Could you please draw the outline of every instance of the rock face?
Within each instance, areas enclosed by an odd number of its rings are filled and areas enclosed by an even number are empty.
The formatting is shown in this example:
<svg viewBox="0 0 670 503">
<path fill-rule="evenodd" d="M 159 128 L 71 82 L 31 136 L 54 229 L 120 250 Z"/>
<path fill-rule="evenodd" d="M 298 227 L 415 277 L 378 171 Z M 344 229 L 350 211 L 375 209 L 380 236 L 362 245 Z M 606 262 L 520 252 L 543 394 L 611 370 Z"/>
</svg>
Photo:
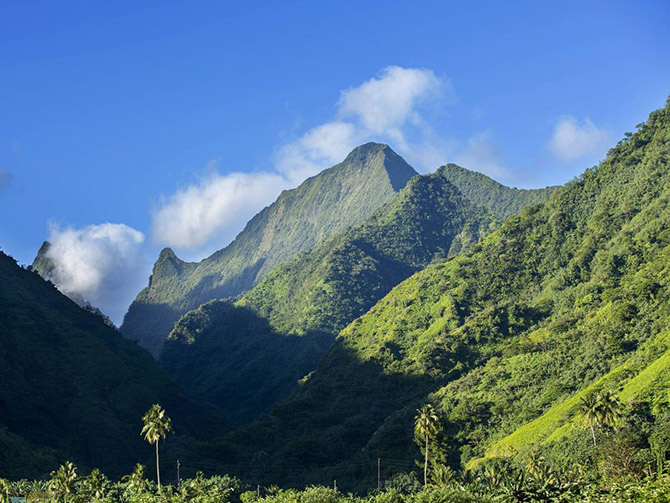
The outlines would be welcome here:
<svg viewBox="0 0 670 503">
<path fill-rule="evenodd" d="M 164 341 L 181 315 L 212 299 L 236 296 L 250 289 L 264 278 L 268 272 L 304 251 L 308 250 L 344 229 L 361 223 L 396 194 L 417 172 L 385 144 L 368 143 L 353 150 L 343 162 L 308 179 L 295 189 L 284 191 L 274 203 L 257 214 L 231 244 L 198 263 L 183 262 L 169 249 L 163 250 L 155 264 L 149 284 L 136 298 L 125 317 L 121 329 L 123 334 L 148 349 L 156 358 L 160 354 Z"/>
</svg>

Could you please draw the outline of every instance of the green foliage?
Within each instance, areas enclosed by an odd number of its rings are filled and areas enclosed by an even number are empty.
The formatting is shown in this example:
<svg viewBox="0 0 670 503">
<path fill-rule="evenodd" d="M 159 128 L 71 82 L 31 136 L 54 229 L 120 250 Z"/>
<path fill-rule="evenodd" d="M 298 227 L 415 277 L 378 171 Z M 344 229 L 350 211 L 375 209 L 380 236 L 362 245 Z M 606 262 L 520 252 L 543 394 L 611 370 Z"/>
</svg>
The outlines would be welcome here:
<svg viewBox="0 0 670 503">
<path fill-rule="evenodd" d="M 463 199 L 440 174 L 415 178 L 392 200 L 361 226 L 345 231 L 274 271 L 232 307 L 225 301 L 210 303 L 186 314 L 177 323 L 169 338 L 181 343 L 167 343 L 160 361 L 171 376 L 188 391 L 203 397 L 222 407 L 235 420 L 248 420 L 264 412 L 291 389 L 297 380 L 315 368 L 339 331 L 351 321 L 362 314 L 399 282 L 437 257 L 446 256 L 477 241 L 495 222 L 492 216 Z M 243 386 L 252 381 L 255 386 Z"/>
<path fill-rule="evenodd" d="M 665 502 L 670 501 L 670 476 L 655 474 L 635 480 L 616 479 L 605 484 L 584 477 L 576 471 L 556 471 L 539 457 L 524 466 L 516 466 L 501 464 L 491 465 L 480 471 L 455 474 L 442 485 L 423 488 L 412 474 L 401 473 L 389 481 L 382 492 L 373 491 L 365 497 L 318 485 L 309 486 L 301 490 L 270 487 L 250 491 L 240 480 L 227 475 L 206 477 L 200 472 L 192 479 L 184 480 L 179 488 L 168 486 L 159 491 L 152 485 L 131 490 L 128 482 L 110 482 L 101 474 L 95 475 L 106 481 L 103 492 L 92 493 L 86 480 L 93 476 L 81 478 L 75 475 L 70 479 L 67 492 L 55 493 L 39 482 L 19 481 L 0 486 L 8 496 L 22 495 L 30 503 L 50 503 L 54 501 L 72 503 L 446 503 L 538 502 L 545 501 L 582 503 Z M 73 466 L 67 469 L 77 471 Z"/>
<path fill-rule="evenodd" d="M 446 427 L 441 441 L 448 465 L 486 456 L 521 455 L 545 441 L 572 444 L 575 455 L 591 455 L 577 445 L 590 438 L 584 427 L 570 429 L 579 416 L 579 394 L 613 390 L 624 401 L 631 397 L 648 403 L 655 418 L 667 403 L 668 382 L 664 354 L 668 350 L 665 335 L 670 324 L 670 172 L 670 106 L 652 113 L 647 123 L 612 149 L 603 163 L 553 193 L 546 203 L 524 209 L 468 252 L 432 265 L 399 284 L 364 315 L 344 329 L 317 369 L 263 420 L 229 437 L 254 453 L 261 438 L 271 466 L 280 466 L 284 459 L 302 463 L 307 473 L 319 474 L 318 464 L 344 466 L 383 456 L 412 460 L 411 416 L 418 405 L 428 400 L 435 403 Z M 504 450 L 503 441 L 520 433 Z"/>
<path fill-rule="evenodd" d="M 142 418 L 143 424 L 141 434 L 148 443 L 155 444 L 161 439 L 165 438 L 167 434 L 173 431 L 171 419 L 166 414 L 164 409 L 158 404 L 154 404 L 145 414 Z"/>
<path fill-rule="evenodd" d="M 212 401 L 230 413 L 230 417 L 237 421 L 250 419 L 266 411 L 293 387 L 297 379 L 314 369 L 340 330 L 371 307 L 396 285 L 416 271 L 437 260 L 455 255 L 472 246 L 499 223 L 495 216 L 463 197 L 449 180 L 443 167 L 437 173 L 415 177 L 391 200 L 360 226 L 348 229 L 273 271 L 257 286 L 242 296 L 232 309 L 223 301 L 189 312 L 178 321 L 170 338 L 183 344 L 167 343 L 160 362 L 185 390 Z M 518 191 L 501 186 L 497 202 L 504 198 L 520 198 Z M 468 172 L 479 180 L 480 175 Z M 252 381 L 255 386 L 243 386 Z"/>
<path fill-rule="evenodd" d="M 0 475 L 12 478 L 46 475 L 68 458 L 88 470 L 93 463 L 116 477 L 139 460 L 151 459 L 151 448 L 138 437 L 142 414 L 158 400 L 170 409 L 179 433 L 205 439 L 226 426 L 216 410 L 187 397 L 165 374 L 148 353 L 105 324 L 101 318 L 83 310 L 35 273 L 19 267 L 11 257 L 0 253 L 0 385 Z M 183 438 L 183 446 L 192 441 Z"/>
<path fill-rule="evenodd" d="M 554 186 L 538 189 L 520 189 L 507 187 L 480 173 L 474 172 L 454 164 L 448 164 L 440 168 L 444 177 L 450 181 L 459 191 L 465 197 L 477 205 L 483 206 L 500 218 L 505 219 L 517 214 L 525 207 L 543 203 L 560 187 Z"/>
<path fill-rule="evenodd" d="M 167 336 L 181 315 L 213 299 L 236 296 L 251 288 L 273 269 L 346 228 L 361 223 L 382 205 L 391 199 L 417 172 L 386 145 L 369 143 L 353 150 L 343 162 L 308 179 L 295 189 L 282 192 L 275 202 L 257 214 L 231 244 L 197 264 L 180 261 L 170 249 L 163 250 L 156 263 L 148 286 L 138 296 L 126 315 L 121 330 L 127 337 L 137 340 L 157 357 Z"/>
</svg>

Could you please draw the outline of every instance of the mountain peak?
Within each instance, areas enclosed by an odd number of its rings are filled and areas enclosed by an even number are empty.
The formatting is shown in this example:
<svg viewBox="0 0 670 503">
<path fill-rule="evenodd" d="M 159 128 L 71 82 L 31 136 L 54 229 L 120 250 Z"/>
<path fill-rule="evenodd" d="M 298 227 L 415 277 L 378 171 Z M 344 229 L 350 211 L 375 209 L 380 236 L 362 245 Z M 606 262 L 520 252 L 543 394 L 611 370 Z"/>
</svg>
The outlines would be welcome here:
<svg viewBox="0 0 670 503">
<path fill-rule="evenodd" d="M 534 205 L 547 199 L 551 193 L 558 189 L 558 186 L 552 186 L 539 189 L 525 189 L 511 188 L 496 181 L 483 173 L 472 171 L 455 164 L 449 163 L 437 169 L 436 174 L 440 175 L 452 184 L 467 198 L 477 205 L 481 205 L 499 217 L 505 219 L 519 212 L 522 207 Z"/>
<path fill-rule="evenodd" d="M 161 251 L 157 260 L 154 265 L 152 279 L 153 277 L 153 283 L 162 279 L 176 275 L 179 275 L 185 262 L 178 258 L 172 249 L 167 247 Z"/>
<path fill-rule="evenodd" d="M 162 261 L 166 260 L 175 261 L 175 260 L 181 262 L 181 261 L 176 255 L 172 249 L 168 247 L 162 249 L 159 255 L 158 261 Z"/>
<path fill-rule="evenodd" d="M 388 150 L 393 151 L 387 144 L 383 144 L 375 142 L 367 142 L 369 143 L 362 144 L 354 148 L 346 157 L 344 162 L 349 162 L 358 159 L 363 156 L 375 155 L 383 151 Z"/>
<path fill-rule="evenodd" d="M 55 268 L 53 261 L 46 256 L 51 246 L 51 245 L 48 241 L 44 241 L 40 247 L 34 260 L 31 266 L 31 269 L 36 272 L 45 279 L 50 280 Z"/>
<path fill-rule="evenodd" d="M 368 142 L 353 149 L 347 156 L 342 164 L 349 165 L 353 164 L 365 169 L 381 167 L 385 170 L 393 190 L 397 192 L 403 188 L 412 177 L 418 174 L 407 162 L 392 149 L 389 145 L 375 142 Z"/>
<path fill-rule="evenodd" d="M 385 204 L 418 173 L 387 145 L 376 143 L 368 143 L 355 148 L 343 161 L 305 180 L 296 188 L 282 192 L 274 203 L 265 208 L 252 218 L 232 243 L 198 263 L 181 261 L 169 247 L 162 251 L 155 265 L 148 287 L 140 293 L 125 317 L 122 332 L 130 338 L 134 338 L 158 356 L 164 341 L 181 314 L 213 299 L 236 296 L 252 288 L 272 270 L 302 252 L 308 251 L 331 236 L 347 228 L 358 225 Z M 160 310 L 161 316 L 154 315 Z"/>
</svg>

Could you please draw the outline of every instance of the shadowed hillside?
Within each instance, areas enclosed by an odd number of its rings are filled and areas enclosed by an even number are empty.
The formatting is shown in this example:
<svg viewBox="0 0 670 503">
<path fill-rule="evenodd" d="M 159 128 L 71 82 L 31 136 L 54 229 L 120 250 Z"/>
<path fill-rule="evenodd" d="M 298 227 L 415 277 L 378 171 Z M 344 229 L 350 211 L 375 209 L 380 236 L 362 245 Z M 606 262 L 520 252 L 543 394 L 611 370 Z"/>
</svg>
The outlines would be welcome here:
<svg viewBox="0 0 670 503">
<path fill-rule="evenodd" d="M 157 358 L 164 342 L 180 315 L 212 299 L 236 296 L 250 289 L 274 268 L 348 227 L 359 224 L 402 189 L 416 171 L 386 145 L 368 143 L 353 150 L 343 162 L 308 179 L 295 189 L 284 191 L 275 202 L 257 214 L 231 244 L 198 263 L 183 262 L 169 249 L 163 250 L 155 265 L 148 286 L 136 298 L 125 317 L 121 330 L 126 337 L 136 340 Z"/>
<path fill-rule="evenodd" d="M 371 307 L 397 284 L 434 261 L 455 255 L 468 249 L 500 223 L 499 219 L 484 207 L 471 202 L 450 183 L 448 167 L 444 167 L 432 174 L 414 177 L 403 190 L 360 226 L 346 230 L 271 272 L 258 286 L 242 296 L 236 304 L 269 323 L 252 329 L 240 319 L 236 310 L 209 304 L 187 314 L 179 321 L 170 338 L 177 340 L 167 344 L 160 360 L 170 375 L 187 390 L 220 406 L 236 420 L 249 420 L 266 411 L 293 386 L 298 378 L 313 370 L 340 330 Z M 495 203 L 508 207 L 518 205 L 519 192 L 497 184 L 483 175 L 465 171 L 476 181 L 489 180 L 485 185 L 499 186 Z M 256 369 L 251 387 L 241 386 L 237 363 L 230 359 L 233 354 L 249 369 Z M 522 193 L 540 198 L 549 191 Z M 277 352 L 278 346 L 292 349 L 295 353 Z"/>
<path fill-rule="evenodd" d="M 651 432 L 663 422 L 662 412 L 669 385 L 661 371 L 667 346 L 662 343 L 670 321 L 667 257 L 670 239 L 670 100 L 664 108 L 651 114 L 647 123 L 621 141 L 600 165 L 554 193 L 546 203 L 523 210 L 467 253 L 431 266 L 407 279 L 339 334 L 336 344 L 318 366 L 269 417 L 237 432 L 230 440 L 246 447 L 238 452 L 240 460 L 258 448 L 271 453 L 268 470 L 289 462 L 301 464 L 307 473 L 320 474 L 318 466 L 326 465 L 343 480 L 359 481 L 372 474 L 358 473 L 351 467 L 381 457 L 413 459 L 411 425 L 416 405 L 427 400 L 437 405 L 442 424 L 439 448 L 443 461 L 455 467 L 483 455 L 510 455 L 535 445 L 530 435 L 527 444 L 504 440 L 511 449 L 497 449 L 500 440 L 614 372 L 614 378 L 606 378 L 607 388 L 640 401 L 638 410 L 650 410 L 646 420 Z M 589 452 L 590 432 L 575 428 L 562 452 L 562 460 Z M 572 420 L 570 414 L 535 438 L 550 443 L 565 438 L 552 430 Z M 614 371 L 628 361 L 638 362 L 627 373 Z M 297 432 L 287 441 L 284 431 Z M 585 442 L 579 451 L 573 442 Z"/>
<path fill-rule="evenodd" d="M 141 417 L 153 403 L 160 402 L 172 416 L 177 434 L 207 438 L 226 427 L 215 410 L 187 397 L 164 373 L 145 350 L 124 338 L 98 316 L 82 309 L 35 273 L 19 267 L 11 257 L 0 252 L 0 404 L 0 472 L 7 477 L 41 477 L 69 458 L 84 467 L 99 467 L 115 477 L 128 472 L 138 461 L 151 460 L 152 448 L 140 438 Z"/>
</svg>

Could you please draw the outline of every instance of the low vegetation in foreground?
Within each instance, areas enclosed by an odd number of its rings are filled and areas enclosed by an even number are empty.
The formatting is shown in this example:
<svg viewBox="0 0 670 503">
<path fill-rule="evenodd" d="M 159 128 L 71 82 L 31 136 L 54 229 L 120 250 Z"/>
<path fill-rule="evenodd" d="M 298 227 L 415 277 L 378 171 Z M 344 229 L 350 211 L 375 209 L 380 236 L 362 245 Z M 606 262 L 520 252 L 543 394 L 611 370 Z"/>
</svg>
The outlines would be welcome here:
<svg viewBox="0 0 670 503">
<path fill-rule="evenodd" d="M 155 482 L 146 479 L 144 466 L 138 465 L 132 473 L 113 483 L 97 469 L 85 476 L 80 476 L 75 466 L 68 462 L 52 473 L 50 480 L 8 482 L 0 478 L 0 503 L 9 503 L 12 497 L 25 497 L 26 503 L 92 503 L 180 503 L 184 502 L 203 503 L 423 503 L 526 502 L 670 502 L 670 474 L 653 471 L 641 478 L 625 476 L 610 480 L 596 479 L 584 472 L 584 467 L 576 464 L 570 472 L 553 471 L 542 459 L 535 457 L 524 466 L 501 463 L 493 463 L 477 470 L 458 473 L 448 470 L 434 471 L 432 481 L 425 487 L 419 482 L 416 472 L 399 473 L 384 483 L 381 489 L 374 489 L 364 496 L 344 493 L 333 487 L 313 486 L 302 489 L 281 489 L 275 486 L 265 487 L 252 487 L 237 478 L 226 475 L 206 477 L 200 471 L 194 478 L 182 480 L 180 484 L 158 487 Z"/>
<path fill-rule="evenodd" d="M 23 480 L 12 482 L 0 478 L 0 503 L 10 503 L 15 498 L 25 498 L 26 503 L 60 502 L 65 503 L 150 503 L 154 502 L 179 503 L 310 503 L 367 502 L 371 503 L 530 502 L 670 502 L 670 462 L 666 461 L 667 450 L 644 449 L 635 444 L 635 436 L 640 434 L 639 428 L 632 428 L 625 420 L 629 415 L 616 395 L 609 393 L 582 397 L 580 411 L 587 440 L 584 444 L 584 461 L 565 466 L 556 465 L 537 448 L 524 457 L 487 459 L 470 470 L 456 471 L 443 463 L 440 451 L 432 446 L 440 433 L 440 420 L 434 406 L 425 403 L 416 413 L 414 420 L 414 438 L 422 459 L 413 470 L 398 471 L 391 476 L 379 470 L 378 485 L 364 496 L 338 491 L 336 479 L 332 487 L 310 486 L 301 490 L 274 486 L 253 486 L 239 478 L 227 475 L 206 477 L 200 471 L 192 478 L 177 481 L 174 485 L 161 485 L 158 442 L 172 432 L 171 421 L 157 403 L 144 415 L 141 435 L 156 448 L 156 482 L 148 479 L 145 467 L 138 463 L 132 472 L 114 482 L 97 469 L 82 477 L 73 462 L 67 462 L 51 472 L 48 480 L 36 481 Z M 652 445 L 667 439 L 649 439 Z"/>
</svg>

